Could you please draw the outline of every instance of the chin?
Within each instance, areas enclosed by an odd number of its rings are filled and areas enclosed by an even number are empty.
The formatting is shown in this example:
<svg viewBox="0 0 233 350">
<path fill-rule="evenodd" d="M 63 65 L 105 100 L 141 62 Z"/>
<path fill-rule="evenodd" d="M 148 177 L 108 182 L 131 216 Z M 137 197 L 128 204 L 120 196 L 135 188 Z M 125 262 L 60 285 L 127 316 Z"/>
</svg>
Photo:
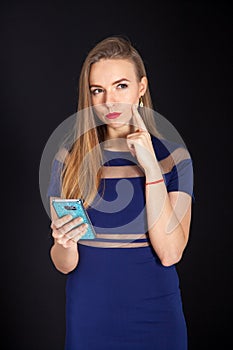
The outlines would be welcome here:
<svg viewBox="0 0 233 350">
<path fill-rule="evenodd" d="M 124 127 L 127 127 L 128 125 L 129 124 L 125 122 L 109 121 L 105 124 L 108 126 L 112 128 L 116 129 Z"/>
</svg>

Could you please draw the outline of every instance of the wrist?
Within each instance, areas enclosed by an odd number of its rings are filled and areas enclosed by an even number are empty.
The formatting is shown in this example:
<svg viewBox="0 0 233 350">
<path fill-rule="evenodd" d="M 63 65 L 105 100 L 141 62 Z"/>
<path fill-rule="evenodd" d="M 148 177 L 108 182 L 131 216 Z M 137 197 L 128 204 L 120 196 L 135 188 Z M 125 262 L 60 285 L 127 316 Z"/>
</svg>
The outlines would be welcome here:
<svg viewBox="0 0 233 350">
<path fill-rule="evenodd" d="M 160 169 L 150 169 L 146 171 L 145 170 L 146 183 L 149 182 L 151 182 L 159 180 L 163 178 L 162 174 Z"/>
<path fill-rule="evenodd" d="M 164 179 L 162 178 L 159 179 L 154 181 L 146 182 L 145 181 L 145 186 L 154 185 L 161 183 L 165 182 L 164 181 Z"/>
</svg>

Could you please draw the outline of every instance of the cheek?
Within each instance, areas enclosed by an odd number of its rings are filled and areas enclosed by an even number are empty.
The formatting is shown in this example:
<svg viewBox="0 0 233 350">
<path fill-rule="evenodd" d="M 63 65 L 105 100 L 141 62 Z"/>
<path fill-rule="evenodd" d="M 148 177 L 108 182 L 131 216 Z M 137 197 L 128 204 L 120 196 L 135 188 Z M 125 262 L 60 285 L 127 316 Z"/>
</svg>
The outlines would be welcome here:
<svg viewBox="0 0 233 350">
<path fill-rule="evenodd" d="M 122 103 L 120 107 L 121 107 L 120 109 L 122 113 L 122 116 L 127 116 L 127 117 L 131 116 L 132 110 L 132 104 L 130 103 L 131 104 L 127 103 Z"/>
<path fill-rule="evenodd" d="M 97 105 L 101 103 L 101 99 L 99 95 L 94 96 L 96 95 L 91 95 L 91 103 L 93 106 Z"/>
<path fill-rule="evenodd" d="M 93 106 L 93 108 L 95 112 L 95 113 L 100 120 L 103 121 L 104 121 L 104 117 L 107 113 L 106 107 L 104 105 L 100 104 L 99 105 L 97 104 Z"/>
<path fill-rule="evenodd" d="M 134 91 L 132 92 L 127 96 L 128 98 L 128 103 L 133 104 L 137 104 L 139 100 L 140 95 L 138 91 Z"/>
</svg>

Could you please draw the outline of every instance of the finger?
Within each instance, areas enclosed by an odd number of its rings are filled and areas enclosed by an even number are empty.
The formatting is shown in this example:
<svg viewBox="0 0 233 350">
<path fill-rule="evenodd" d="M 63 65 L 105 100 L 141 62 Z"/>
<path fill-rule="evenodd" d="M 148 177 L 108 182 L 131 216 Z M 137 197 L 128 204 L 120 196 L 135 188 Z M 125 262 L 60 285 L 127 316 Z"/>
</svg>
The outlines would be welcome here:
<svg viewBox="0 0 233 350">
<path fill-rule="evenodd" d="M 79 217 L 72 220 L 71 220 L 67 223 L 60 227 L 53 226 L 53 234 L 52 234 L 54 238 L 60 238 L 76 227 L 82 224 L 83 220 L 81 217 Z"/>
<path fill-rule="evenodd" d="M 132 142 L 131 143 L 129 139 L 126 139 L 126 140 L 128 147 L 129 150 L 133 157 L 136 157 L 136 153 L 134 144 Z"/>
<path fill-rule="evenodd" d="M 72 240 L 69 240 L 67 241 L 63 244 L 64 249 L 65 248 L 70 248 L 76 244 L 77 243 Z"/>
<path fill-rule="evenodd" d="M 77 242 L 86 234 L 88 227 L 88 225 L 86 224 L 84 224 L 81 232 L 72 238 L 72 241 Z"/>
<path fill-rule="evenodd" d="M 81 217 L 77 217 L 79 218 L 76 218 L 72 220 L 59 229 L 60 232 L 64 234 L 65 234 L 71 231 L 75 228 L 77 227 L 81 228 L 82 227 L 81 223 L 82 225 L 83 219 Z"/>
<path fill-rule="evenodd" d="M 61 218 L 56 219 L 52 221 L 51 226 L 52 229 L 58 229 L 67 223 L 71 220 L 72 220 L 72 215 L 66 215 Z"/>
<path fill-rule="evenodd" d="M 139 131 L 147 131 L 146 125 L 145 124 L 141 116 L 138 111 L 137 107 L 134 103 L 132 106 L 132 118 L 133 124 L 136 130 Z"/>
<path fill-rule="evenodd" d="M 76 242 L 86 233 L 88 226 L 88 224 L 83 224 L 81 225 L 77 227 L 79 228 L 76 228 L 66 234 L 66 238 L 70 239 L 71 240 Z"/>
<path fill-rule="evenodd" d="M 86 223 L 84 224 L 82 224 L 77 227 L 74 228 L 65 235 L 67 235 L 69 239 L 73 239 L 76 235 L 78 235 L 84 231 L 89 226 Z"/>
</svg>

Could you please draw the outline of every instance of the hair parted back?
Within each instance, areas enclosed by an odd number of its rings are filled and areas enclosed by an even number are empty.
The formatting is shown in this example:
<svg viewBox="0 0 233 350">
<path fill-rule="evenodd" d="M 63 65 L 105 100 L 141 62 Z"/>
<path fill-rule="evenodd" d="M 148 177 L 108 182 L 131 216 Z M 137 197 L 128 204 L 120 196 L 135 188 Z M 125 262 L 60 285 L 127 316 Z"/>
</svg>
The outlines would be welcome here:
<svg viewBox="0 0 233 350">
<path fill-rule="evenodd" d="M 85 208 L 89 206 L 93 200 L 97 192 L 101 177 L 101 168 L 103 163 L 102 156 L 102 152 L 100 144 L 105 141 L 106 129 L 106 125 L 97 125 L 95 116 L 91 108 L 91 95 L 89 85 L 90 70 L 92 65 L 102 59 L 124 59 L 128 60 L 134 64 L 136 76 L 139 82 L 143 76 L 147 76 L 143 61 L 139 53 L 132 45 L 129 39 L 125 37 L 116 35 L 105 38 L 94 46 L 89 52 L 84 61 L 79 78 L 78 95 L 77 121 L 75 127 L 75 136 L 73 144 L 66 157 L 64 163 L 61 179 L 62 186 L 60 195 L 64 198 L 83 198 Z M 158 134 L 154 121 L 154 119 L 150 113 L 144 113 L 143 108 L 140 113 L 149 131 L 154 134 Z M 148 86 L 147 90 L 142 97 L 143 105 L 152 111 L 153 106 Z M 80 118 L 80 111 L 82 115 Z"/>
</svg>

